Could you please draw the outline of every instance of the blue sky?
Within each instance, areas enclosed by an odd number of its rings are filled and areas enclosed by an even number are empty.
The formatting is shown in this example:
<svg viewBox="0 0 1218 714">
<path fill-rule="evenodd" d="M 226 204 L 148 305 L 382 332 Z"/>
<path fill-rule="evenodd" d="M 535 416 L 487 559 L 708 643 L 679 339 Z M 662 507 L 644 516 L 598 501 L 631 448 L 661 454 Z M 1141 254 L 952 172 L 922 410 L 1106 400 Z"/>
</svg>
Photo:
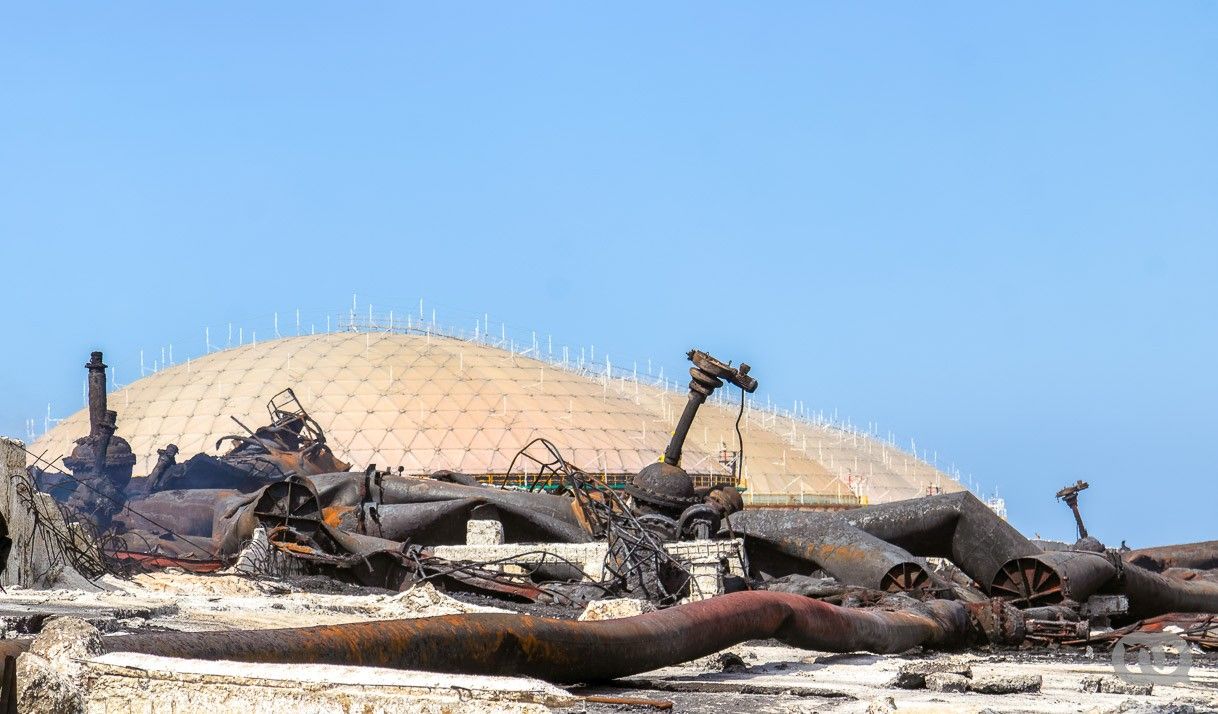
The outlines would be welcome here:
<svg viewBox="0 0 1218 714">
<path fill-rule="evenodd" d="M 1211 3 L 1027 3 L 1004 7 L 974 5 L 664 3 L 592 7 L 571 3 L 418 4 L 217 3 L 0 3 L 0 252 L 6 328 L 0 364 L 0 433 L 23 435 L 25 419 L 79 407 L 81 365 L 92 348 L 103 348 L 124 383 L 171 342 L 179 358 L 202 352 L 205 325 L 216 343 L 230 321 L 269 334 L 272 313 L 341 311 L 357 292 L 362 303 L 411 310 L 423 296 L 442 322 L 463 324 L 478 315 L 608 352 L 617 362 L 652 357 L 674 373 L 691 345 L 753 364 L 764 393 L 891 429 L 1006 496 L 1016 527 L 1068 538 L 1073 522 L 1052 493 L 1079 478 L 1092 482 L 1082 507 L 1096 536 L 1137 545 L 1214 538 L 1218 318 L 1218 5 Z"/>
</svg>

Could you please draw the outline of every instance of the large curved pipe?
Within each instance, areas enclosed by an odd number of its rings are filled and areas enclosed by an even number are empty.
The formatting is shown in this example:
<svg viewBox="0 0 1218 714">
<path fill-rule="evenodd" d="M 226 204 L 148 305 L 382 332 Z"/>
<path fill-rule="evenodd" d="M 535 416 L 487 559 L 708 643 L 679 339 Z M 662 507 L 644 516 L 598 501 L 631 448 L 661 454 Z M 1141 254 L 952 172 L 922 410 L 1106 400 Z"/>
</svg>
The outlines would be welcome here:
<svg viewBox="0 0 1218 714">
<path fill-rule="evenodd" d="M 891 592 L 927 589 L 932 586 L 932 579 L 925 561 L 850 524 L 838 514 L 793 511 L 759 510 L 746 510 L 730 516 L 731 527 L 737 534 L 742 533 L 748 537 L 750 560 L 755 563 L 765 560 L 765 550 L 772 550 L 783 555 L 813 564 L 847 585 Z"/>
<path fill-rule="evenodd" d="M 1022 607 L 1033 607 L 1058 604 L 1066 600 L 1083 602 L 1113 580 L 1118 574 L 1117 568 L 1107 556 L 1098 553 L 1066 550 L 1049 552 L 1013 558 L 1003 565 L 987 588 L 991 595 L 1001 597 Z"/>
<path fill-rule="evenodd" d="M 1129 551 L 1123 554 L 1123 558 L 1127 562 L 1155 572 L 1160 572 L 1175 567 L 1204 570 L 1218 568 L 1218 540 L 1147 548 Z"/>
<path fill-rule="evenodd" d="M 1105 554 L 1076 551 L 1058 551 L 1011 559 L 1002 567 L 990 585 L 991 595 L 1002 597 L 1024 607 L 1058 604 L 1065 600 L 1083 601 L 1097 592 L 1124 593 L 1129 601 L 1128 617 L 1138 619 L 1175 612 L 1218 613 L 1218 585 L 1202 581 L 1183 581 L 1167 577 Z"/>
<path fill-rule="evenodd" d="M 849 510 L 840 514 L 852 525 L 876 537 L 906 550 L 915 556 L 947 558 L 978 583 L 985 584 L 991 583 L 1004 564 L 1014 558 L 1038 554 L 1042 551 L 968 491 L 931 496 Z"/>
<path fill-rule="evenodd" d="M 1183 581 L 1163 576 L 1132 564 L 1125 564 L 1122 581 L 1118 588 L 1127 595 L 1129 602 L 1129 616 L 1133 618 L 1145 618 L 1168 613 L 1218 613 L 1218 585 L 1202 581 Z"/>
<path fill-rule="evenodd" d="M 843 608 L 801 596 L 774 592 L 734 593 L 633 617 L 603 621 L 571 621 L 512 614 L 483 613 L 287 629 L 176 633 L 151 633 L 104 637 L 101 644 L 106 652 L 136 652 L 170 657 L 253 662 L 313 663 L 383 667 L 457 673 L 530 676 L 559 683 L 607 680 L 685 662 L 751 639 L 775 638 L 793 646 L 821 651 L 895 653 L 921 646 L 939 649 L 961 648 L 980 641 L 1013 644 L 1023 639 L 1022 615 L 996 601 L 970 605 L 954 601 L 907 602 L 897 611 Z M 28 648 L 28 640 L 4 642 L 3 653 L 15 654 Z"/>
</svg>

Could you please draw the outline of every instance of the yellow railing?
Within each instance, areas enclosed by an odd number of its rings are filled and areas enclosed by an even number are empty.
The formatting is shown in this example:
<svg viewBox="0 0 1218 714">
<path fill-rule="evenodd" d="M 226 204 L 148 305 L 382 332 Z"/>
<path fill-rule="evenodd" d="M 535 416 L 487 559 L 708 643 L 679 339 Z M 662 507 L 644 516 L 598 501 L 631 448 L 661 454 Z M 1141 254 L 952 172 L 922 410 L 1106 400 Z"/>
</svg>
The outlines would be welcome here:
<svg viewBox="0 0 1218 714">
<path fill-rule="evenodd" d="M 766 508 L 795 508 L 840 509 L 856 508 L 868 504 L 868 499 L 850 494 L 788 494 L 756 493 L 748 491 L 746 484 L 742 483 L 736 487 L 741 491 L 746 506 Z M 528 488 L 533 482 L 534 477 L 521 474 L 489 474 L 476 476 L 483 483 L 521 489 Z M 598 474 L 606 484 L 613 488 L 621 488 L 631 478 L 632 474 L 619 474 Z M 727 479 L 712 475 L 692 475 L 696 489 L 724 483 Z M 558 487 L 558 483 L 548 484 L 549 489 Z M 547 488 L 546 484 L 541 484 L 541 488 Z"/>
<path fill-rule="evenodd" d="M 745 506 L 758 507 L 783 508 L 814 508 L 837 509 L 855 508 L 865 504 L 862 498 L 852 495 L 818 494 L 771 494 L 745 493 L 744 498 Z"/>
<path fill-rule="evenodd" d="M 492 485 L 503 486 L 510 488 L 528 488 L 533 482 L 534 477 L 521 474 L 488 474 L 475 477 L 481 482 Z M 705 488 L 730 482 L 730 477 L 696 474 L 692 476 L 695 488 Z M 634 474 L 596 474 L 599 478 L 612 488 L 621 488 Z M 742 491 L 746 490 L 739 484 L 737 487 Z"/>
</svg>

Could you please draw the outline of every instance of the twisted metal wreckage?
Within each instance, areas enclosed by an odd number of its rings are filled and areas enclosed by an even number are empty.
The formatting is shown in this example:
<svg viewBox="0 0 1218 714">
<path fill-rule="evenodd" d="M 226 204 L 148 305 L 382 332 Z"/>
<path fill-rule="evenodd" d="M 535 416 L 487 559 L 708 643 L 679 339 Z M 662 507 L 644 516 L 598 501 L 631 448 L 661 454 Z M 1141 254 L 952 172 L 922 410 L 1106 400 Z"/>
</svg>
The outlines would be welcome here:
<svg viewBox="0 0 1218 714">
<path fill-rule="evenodd" d="M 87 576 L 171 566 L 207 573 L 236 563 L 264 531 L 263 574 L 324 574 L 345 581 L 402 590 L 427 579 L 447 589 L 481 592 L 518 600 L 572 605 L 615 594 L 650 599 L 665 609 L 617 620 L 583 622 L 510 614 L 472 614 L 320 627 L 199 633 L 142 633 L 104 638 L 104 649 L 207 659 L 371 665 L 450 672 L 528 675 L 559 682 L 603 680 L 683 662 L 743 641 L 768 638 L 819 651 L 896 653 L 920 646 L 935 649 L 1050 642 L 1073 644 L 1108 641 L 1110 633 L 1186 620 L 1192 643 L 1215 647 L 1213 614 L 1218 613 L 1218 542 L 1131 551 L 1108 550 L 1087 535 L 1076 505 L 1083 481 L 1059 494 L 1074 510 L 1081 538 L 1074 546 L 1029 541 L 968 491 L 834 512 L 744 509 L 735 481 L 698 489 L 680 465 L 682 446 L 700 405 L 726 381 L 748 394 L 758 387 L 746 364 L 735 368 L 695 349 L 687 402 L 663 457 L 631 478 L 621 493 L 567 463 L 553 444 L 538 438 L 515 456 L 530 474 L 523 488 L 508 488 L 449 471 L 413 478 L 374 468 L 355 473 L 330 450 L 323 431 L 288 389 L 269 401 L 270 425 L 219 440 L 232 446 L 220 457 L 200 454 L 178 464 L 176 445 L 166 445 L 148 478 L 133 479 L 131 447 L 116 432 L 116 413 L 106 410 L 105 365 L 96 351 L 88 364 L 91 434 L 79 439 L 62 472 L 43 459 L 29 469 L 39 488 L 53 495 L 73 522 L 97 529 L 86 541 L 69 534 L 59 539 Z M 463 543 L 470 519 L 498 521 L 508 543 L 607 543 L 602 577 L 595 578 L 546 551 L 530 568 L 503 568 L 504 562 L 462 562 L 436 557 L 434 546 Z M 723 595 L 700 600 L 688 565 L 664 547 L 673 541 L 744 538 L 748 579 L 719 572 Z M 0 647 L 9 655 L 29 645 L 13 639 Z"/>
</svg>

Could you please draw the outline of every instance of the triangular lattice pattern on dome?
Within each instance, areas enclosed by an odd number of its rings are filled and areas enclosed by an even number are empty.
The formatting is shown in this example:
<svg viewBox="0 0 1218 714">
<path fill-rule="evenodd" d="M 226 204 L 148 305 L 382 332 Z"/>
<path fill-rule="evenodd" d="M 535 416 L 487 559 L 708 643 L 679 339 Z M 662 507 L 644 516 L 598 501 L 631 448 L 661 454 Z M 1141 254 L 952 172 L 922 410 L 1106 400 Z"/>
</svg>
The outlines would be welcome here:
<svg viewBox="0 0 1218 714">
<path fill-rule="evenodd" d="M 337 455 L 362 470 L 367 464 L 417 474 L 445 469 L 480 475 L 504 473 L 516 452 L 538 435 L 555 443 L 571 463 L 590 474 L 613 475 L 632 474 L 662 454 L 685 397 L 643 381 L 582 374 L 481 343 L 432 335 L 345 332 L 278 339 L 216 352 L 163 370 L 109 394 L 109 403 L 119 414 L 118 428 L 137 455 L 136 475 L 146 474 L 156 461 L 156 449 L 176 442 L 184 459 L 197 452 L 213 453 L 216 439 L 241 430 L 230 417 L 254 427 L 266 421 L 266 400 L 290 386 L 324 430 Z M 928 483 L 948 491 L 962 490 L 956 481 L 911 455 L 873 438 L 748 408 L 741 425 L 745 440 L 744 476 L 748 499 L 761 505 L 768 495 L 852 496 L 860 487 L 873 503 L 925 495 Z M 682 464 L 691 474 L 721 480 L 731 472 L 720 461 L 720 449 L 734 450 L 736 409 L 727 401 L 703 406 L 687 440 Z M 70 452 L 72 441 L 88 432 L 87 415 L 82 409 L 36 441 L 33 448 L 51 458 Z"/>
</svg>

